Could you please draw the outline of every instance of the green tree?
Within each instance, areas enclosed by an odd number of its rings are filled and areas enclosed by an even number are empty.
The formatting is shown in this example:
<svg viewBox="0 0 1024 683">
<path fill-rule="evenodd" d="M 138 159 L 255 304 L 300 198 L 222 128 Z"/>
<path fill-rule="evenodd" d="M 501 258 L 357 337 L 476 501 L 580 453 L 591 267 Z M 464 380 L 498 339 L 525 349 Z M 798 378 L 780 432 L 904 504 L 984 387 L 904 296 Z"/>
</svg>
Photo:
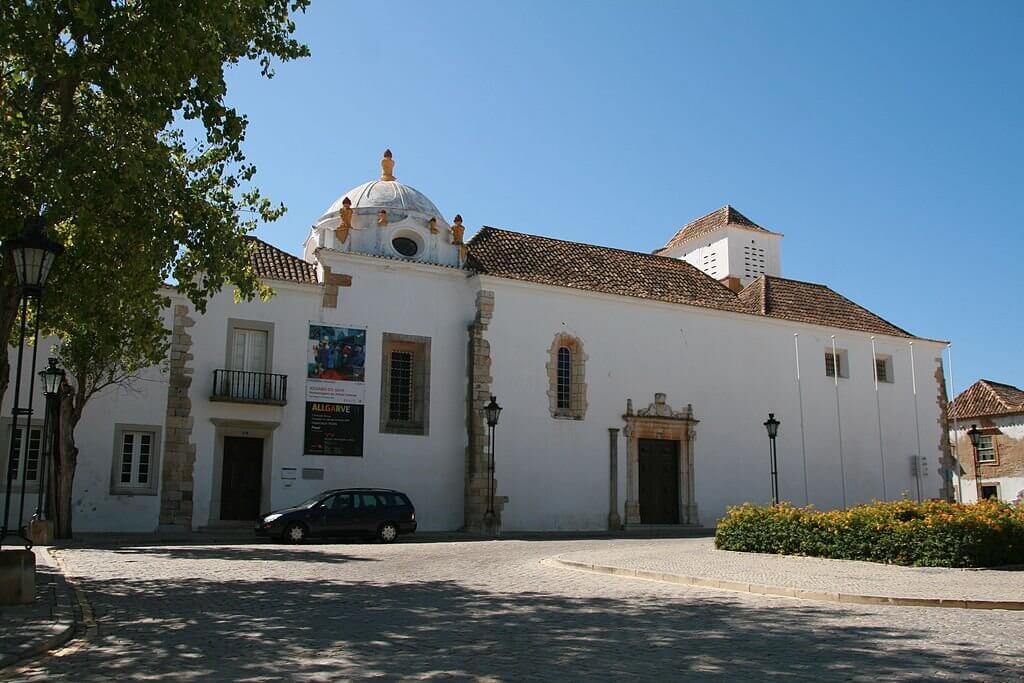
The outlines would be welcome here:
<svg viewBox="0 0 1024 683">
<path fill-rule="evenodd" d="M 242 298 L 270 295 L 252 271 L 248 235 L 259 221 L 274 221 L 284 213 L 251 184 L 256 170 L 242 152 L 247 119 L 227 104 L 226 69 L 242 61 L 257 61 L 266 77 L 273 76 L 272 64 L 309 55 L 306 47 L 294 39 L 293 13 L 304 11 L 310 0 L 9 0 L 0 12 L 0 239 L 19 233 L 25 216 L 43 214 L 52 237 L 67 247 L 50 278 L 43 303 L 43 328 L 60 339 L 60 356 L 72 380 L 62 395 L 59 446 L 55 451 L 57 535 L 71 535 L 70 491 L 77 459 L 74 430 L 90 397 L 105 387 L 129 380 L 139 369 L 163 361 L 167 347 L 161 312 L 170 302 L 162 283 L 172 278 L 200 312 L 211 295 L 230 283 Z M 0 268 L 0 334 L 10 338 L 17 322 L 17 295 L 9 263 Z M 10 373 L 6 354 L 0 354 L 0 397 L 6 389 Z"/>
</svg>

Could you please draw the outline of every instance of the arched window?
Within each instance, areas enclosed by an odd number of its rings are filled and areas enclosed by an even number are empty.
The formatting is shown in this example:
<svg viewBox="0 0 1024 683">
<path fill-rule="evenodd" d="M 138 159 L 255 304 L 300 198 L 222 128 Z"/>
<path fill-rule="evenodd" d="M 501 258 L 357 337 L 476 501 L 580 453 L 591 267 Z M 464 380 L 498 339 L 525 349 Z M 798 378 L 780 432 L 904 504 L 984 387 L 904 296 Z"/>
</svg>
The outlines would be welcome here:
<svg viewBox="0 0 1024 683">
<path fill-rule="evenodd" d="M 558 409 L 569 409 L 571 406 L 571 352 L 569 348 L 565 346 L 561 346 L 558 350 L 557 355 L 556 399 Z"/>
<path fill-rule="evenodd" d="M 583 420 L 587 408 L 584 366 L 586 358 L 581 340 L 566 333 L 561 333 L 556 335 L 549 351 L 547 367 L 549 385 L 548 390 L 549 406 L 552 417 L 560 419 L 570 419 Z"/>
</svg>

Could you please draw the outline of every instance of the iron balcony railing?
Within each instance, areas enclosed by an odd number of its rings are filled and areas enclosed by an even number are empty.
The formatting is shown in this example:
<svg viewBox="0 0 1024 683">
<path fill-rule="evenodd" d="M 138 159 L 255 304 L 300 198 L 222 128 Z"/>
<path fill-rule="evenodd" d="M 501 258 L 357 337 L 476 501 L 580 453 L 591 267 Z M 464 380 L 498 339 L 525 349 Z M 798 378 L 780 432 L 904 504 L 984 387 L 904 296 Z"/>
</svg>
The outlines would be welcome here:
<svg viewBox="0 0 1024 683">
<path fill-rule="evenodd" d="M 286 404 L 287 376 L 282 374 L 276 374 L 234 370 L 216 369 L 213 374 L 213 388 L 211 400 L 220 401 L 282 405 Z"/>
</svg>

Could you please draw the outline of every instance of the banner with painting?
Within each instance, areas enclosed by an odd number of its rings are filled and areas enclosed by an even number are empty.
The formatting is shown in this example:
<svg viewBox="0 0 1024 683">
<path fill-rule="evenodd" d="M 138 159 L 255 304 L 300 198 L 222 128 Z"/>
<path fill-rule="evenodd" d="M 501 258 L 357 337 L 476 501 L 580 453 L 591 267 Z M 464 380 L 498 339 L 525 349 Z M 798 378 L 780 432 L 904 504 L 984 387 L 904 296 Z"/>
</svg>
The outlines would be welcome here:
<svg viewBox="0 0 1024 683">
<path fill-rule="evenodd" d="M 310 321 L 307 342 L 306 414 L 305 418 L 304 453 L 308 455 L 362 457 L 364 420 L 365 385 L 366 329 L 362 328 L 329 325 Z"/>
<path fill-rule="evenodd" d="M 306 401 L 354 404 L 365 404 L 365 382 L 366 328 L 341 327 L 312 322 L 309 326 L 307 345 L 307 368 Z"/>
</svg>

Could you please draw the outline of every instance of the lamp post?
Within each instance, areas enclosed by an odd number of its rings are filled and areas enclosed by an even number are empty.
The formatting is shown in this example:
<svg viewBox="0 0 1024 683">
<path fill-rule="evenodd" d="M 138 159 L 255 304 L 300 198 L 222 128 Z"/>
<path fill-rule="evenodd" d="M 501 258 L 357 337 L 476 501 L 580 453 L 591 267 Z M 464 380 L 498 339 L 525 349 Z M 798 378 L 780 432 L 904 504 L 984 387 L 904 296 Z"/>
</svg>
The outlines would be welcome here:
<svg viewBox="0 0 1024 683">
<path fill-rule="evenodd" d="M 494 497 L 495 493 L 495 483 L 494 479 L 495 467 L 495 428 L 498 422 L 502 408 L 497 403 L 494 395 L 492 395 L 488 404 L 483 408 L 488 428 L 488 506 L 485 515 L 485 526 L 488 531 L 493 531 L 495 524 Z"/>
<path fill-rule="evenodd" d="M 773 505 L 779 505 L 779 496 L 776 443 L 776 438 L 780 421 L 774 418 L 774 413 L 769 413 L 768 420 L 763 423 L 767 431 L 770 442 L 770 456 L 771 478 L 772 497 Z"/>
<path fill-rule="evenodd" d="M 22 235 L 4 241 L 0 249 L 4 258 L 12 264 L 20 290 L 19 297 L 21 306 L 20 329 L 12 413 L 12 428 L 6 478 L 3 525 L 0 529 L 0 547 L 10 532 L 10 505 L 13 480 L 17 473 L 11 466 L 17 456 L 17 467 L 25 471 L 25 457 L 16 452 L 16 446 L 20 447 L 28 441 L 35 384 L 29 383 L 28 405 L 25 409 L 20 407 L 21 384 L 29 299 L 36 299 L 35 314 L 33 324 L 33 346 L 31 366 L 35 369 L 43 290 L 55 260 L 64 250 L 63 246 L 46 238 L 43 234 L 44 219 L 40 216 L 34 216 L 25 220 Z M 20 494 L 18 532 L 27 549 L 32 545 L 23 525 L 25 479 L 23 475 Z M 13 437 L 19 427 L 20 416 L 26 416 L 26 428 L 21 439 L 16 441 Z"/>
<path fill-rule="evenodd" d="M 58 367 L 56 358 L 48 358 L 48 368 L 38 373 L 42 384 L 45 401 L 44 418 L 38 480 L 39 481 L 35 519 L 40 520 L 49 519 L 49 508 L 46 496 L 47 471 L 46 467 L 48 458 L 52 459 L 53 447 L 53 435 L 56 423 L 55 407 L 60 387 L 65 378 L 65 371 Z"/>
<path fill-rule="evenodd" d="M 980 472 L 979 449 L 978 450 L 981 432 L 975 423 L 967 432 L 969 438 L 972 446 L 974 459 L 975 475 L 977 502 L 982 501 L 982 493 Z"/>
</svg>

